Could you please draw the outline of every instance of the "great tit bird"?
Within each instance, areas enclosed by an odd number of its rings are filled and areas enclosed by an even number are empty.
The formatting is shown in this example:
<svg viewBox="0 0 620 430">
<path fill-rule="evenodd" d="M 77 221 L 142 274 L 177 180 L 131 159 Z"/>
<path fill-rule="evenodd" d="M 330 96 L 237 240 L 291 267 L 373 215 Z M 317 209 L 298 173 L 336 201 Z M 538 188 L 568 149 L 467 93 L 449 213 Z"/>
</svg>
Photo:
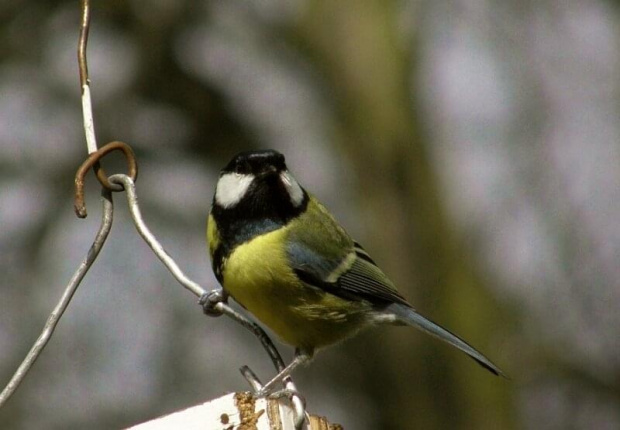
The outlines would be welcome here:
<svg viewBox="0 0 620 430">
<path fill-rule="evenodd" d="M 301 187 L 286 167 L 284 155 L 274 150 L 240 152 L 221 170 L 208 220 L 207 235 L 213 270 L 224 291 L 278 335 L 284 342 L 297 348 L 295 358 L 280 374 L 263 387 L 263 391 L 271 388 L 299 365 L 309 361 L 317 350 L 346 339 L 365 327 L 380 324 L 405 325 L 413 326 L 450 344 L 464 352 L 489 371 L 497 375 L 504 375 L 491 361 L 459 337 L 419 314 L 407 301 L 359 243 L 355 242 L 316 198 Z"/>
</svg>

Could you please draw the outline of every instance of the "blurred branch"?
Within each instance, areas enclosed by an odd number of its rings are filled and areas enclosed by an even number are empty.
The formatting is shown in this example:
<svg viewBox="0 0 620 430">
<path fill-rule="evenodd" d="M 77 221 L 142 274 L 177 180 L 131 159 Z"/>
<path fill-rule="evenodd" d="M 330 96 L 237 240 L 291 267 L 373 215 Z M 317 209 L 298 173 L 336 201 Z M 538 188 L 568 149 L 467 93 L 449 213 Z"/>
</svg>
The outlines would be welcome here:
<svg viewBox="0 0 620 430">
<path fill-rule="evenodd" d="M 604 373 L 600 369 L 590 368 L 575 360 L 571 360 L 569 355 L 558 354 L 549 343 L 533 343 L 529 345 L 524 341 L 529 348 L 525 349 L 535 353 L 528 360 L 530 367 L 534 370 L 525 384 L 541 384 L 545 380 L 566 381 L 577 387 L 582 391 L 600 394 L 602 397 L 610 399 L 615 403 L 620 405 L 620 377 L 612 372 Z"/>
<path fill-rule="evenodd" d="M 337 134 L 340 148 L 356 170 L 363 201 L 360 206 L 368 224 L 382 227 L 369 230 L 370 240 L 384 259 L 386 270 L 398 284 L 409 288 L 408 295 L 417 294 L 413 301 L 427 305 L 440 302 L 438 320 L 478 344 L 487 340 L 502 326 L 503 316 L 460 241 L 443 205 L 438 172 L 433 160 L 424 114 L 416 88 L 417 66 L 420 59 L 420 44 L 415 29 L 402 32 L 401 2 L 377 0 L 363 2 L 314 0 L 309 3 L 291 38 L 321 70 L 336 104 L 339 123 Z M 418 369 L 418 376 L 424 380 L 413 387 L 403 380 L 400 369 L 378 369 L 370 373 L 376 376 L 375 385 L 367 388 L 374 391 L 388 381 L 401 385 L 398 399 L 376 398 L 387 403 L 380 410 L 399 410 L 400 423 L 395 423 L 389 414 L 383 418 L 389 425 L 431 428 L 456 428 L 466 423 L 509 429 L 512 421 L 512 403 L 504 383 L 482 377 L 464 363 L 430 343 L 432 358 L 424 361 L 428 353 L 402 343 L 385 348 L 387 354 Z M 412 393 L 419 407 L 411 411 Z M 422 387 L 436 387 L 431 391 L 422 391 Z M 448 407 L 453 413 L 442 413 Z M 408 23 L 416 22 L 408 16 Z"/>
</svg>

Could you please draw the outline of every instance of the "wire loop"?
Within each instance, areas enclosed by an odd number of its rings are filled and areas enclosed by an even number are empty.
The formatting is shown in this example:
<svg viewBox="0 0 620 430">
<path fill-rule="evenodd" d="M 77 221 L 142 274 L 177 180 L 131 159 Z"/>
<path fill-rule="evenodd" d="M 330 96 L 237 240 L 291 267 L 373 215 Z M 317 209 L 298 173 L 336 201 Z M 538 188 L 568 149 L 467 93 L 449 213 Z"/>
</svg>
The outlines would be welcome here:
<svg viewBox="0 0 620 430">
<path fill-rule="evenodd" d="M 113 151 L 118 150 L 123 152 L 128 164 L 128 176 L 135 182 L 137 178 L 138 172 L 137 162 L 133 151 L 129 145 L 120 141 L 113 141 L 94 152 L 84 161 L 77 171 L 75 179 L 75 202 L 74 207 L 76 214 L 79 218 L 85 218 L 87 214 L 84 197 L 84 178 L 89 169 L 93 168 L 99 181 L 103 187 L 111 191 L 115 192 L 124 191 L 123 185 L 118 183 L 111 183 L 108 179 L 107 175 L 99 162 L 104 156 Z"/>
</svg>

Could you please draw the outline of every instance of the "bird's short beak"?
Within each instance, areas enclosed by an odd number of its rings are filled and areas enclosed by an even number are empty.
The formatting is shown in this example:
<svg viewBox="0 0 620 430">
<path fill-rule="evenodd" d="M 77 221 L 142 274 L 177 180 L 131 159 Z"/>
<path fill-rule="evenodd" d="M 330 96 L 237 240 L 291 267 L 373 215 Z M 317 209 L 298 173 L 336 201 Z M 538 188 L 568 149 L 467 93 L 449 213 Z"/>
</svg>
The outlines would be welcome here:
<svg viewBox="0 0 620 430">
<path fill-rule="evenodd" d="M 266 177 L 278 174 L 278 169 L 274 166 L 270 165 L 268 166 L 267 166 L 261 171 L 259 176 L 262 177 Z"/>
</svg>

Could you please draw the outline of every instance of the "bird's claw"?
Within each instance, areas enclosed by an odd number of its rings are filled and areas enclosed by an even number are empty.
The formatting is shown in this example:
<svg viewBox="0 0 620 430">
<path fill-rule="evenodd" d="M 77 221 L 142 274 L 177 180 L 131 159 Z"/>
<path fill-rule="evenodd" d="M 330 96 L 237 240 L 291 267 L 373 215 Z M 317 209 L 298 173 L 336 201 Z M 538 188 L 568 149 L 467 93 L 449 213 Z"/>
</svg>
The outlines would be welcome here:
<svg viewBox="0 0 620 430">
<path fill-rule="evenodd" d="M 228 298 L 226 294 L 221 290 L 217 289 L 209 292 L 204 293 L 200 298 L 198 302 L 200 306 L 202 306 L 204 313 L 209 316 L 216 317 L 221 316 L 222 312 L 216 307 L 220 303 L 226 303 Z"/>
<path fill-rule="evenodd" d="M 293 388 L 287 388 L 274 391 L 272 382 L 265 385 L 264 386 L 251 369 L 247 366 L 243 366 L 240 370 L 243 375 L 250 384 L 254 392 L 253 395 L 257 398 L 263 398 L 269 400 L 277 400 L 283 397 L 287 398 L 295 412 L 295 429 L 300 430 L 302 429 L 307 416 L 305 399 L 294 386 L 289 377 L 287 384 L 290 382 Z"/>
<path fill-rule="evenodd" d="M 285 397 L 292 401 L 292 397 L 296 397 L 300 399 L 305 410 L 306 405 L 306 401 L 299 391 L 291 389 L 282 389 L 271 392 L 262 392 L 265 391 L 261 389 L 254 395 L 257 397 L 263 397 L 271 400 L 272 399 L 276 400 Z"/>
<path fill-rule="evenodd" d="M 264 388 L 260 388 L 254 392 L 254 396 L 258 398 L 266 398 L 272 394 L 268 391 L 270 390 L 265 390 Z"/>
<path fill-rule="evenodd" d="M 250 384 L 254 391 L 253 395 L 258 398 L 277 399 L 284 397 L 292 398 L 294 396 L 302 399 L 305 407 L 305 400 L 297 390 L 288 388 L 276 390 L 275 391 L 272 384 L 263 385 L 254 372 L 247 366 L 242 366 L 240 370 L 243 375 Z"/>
</svg>

